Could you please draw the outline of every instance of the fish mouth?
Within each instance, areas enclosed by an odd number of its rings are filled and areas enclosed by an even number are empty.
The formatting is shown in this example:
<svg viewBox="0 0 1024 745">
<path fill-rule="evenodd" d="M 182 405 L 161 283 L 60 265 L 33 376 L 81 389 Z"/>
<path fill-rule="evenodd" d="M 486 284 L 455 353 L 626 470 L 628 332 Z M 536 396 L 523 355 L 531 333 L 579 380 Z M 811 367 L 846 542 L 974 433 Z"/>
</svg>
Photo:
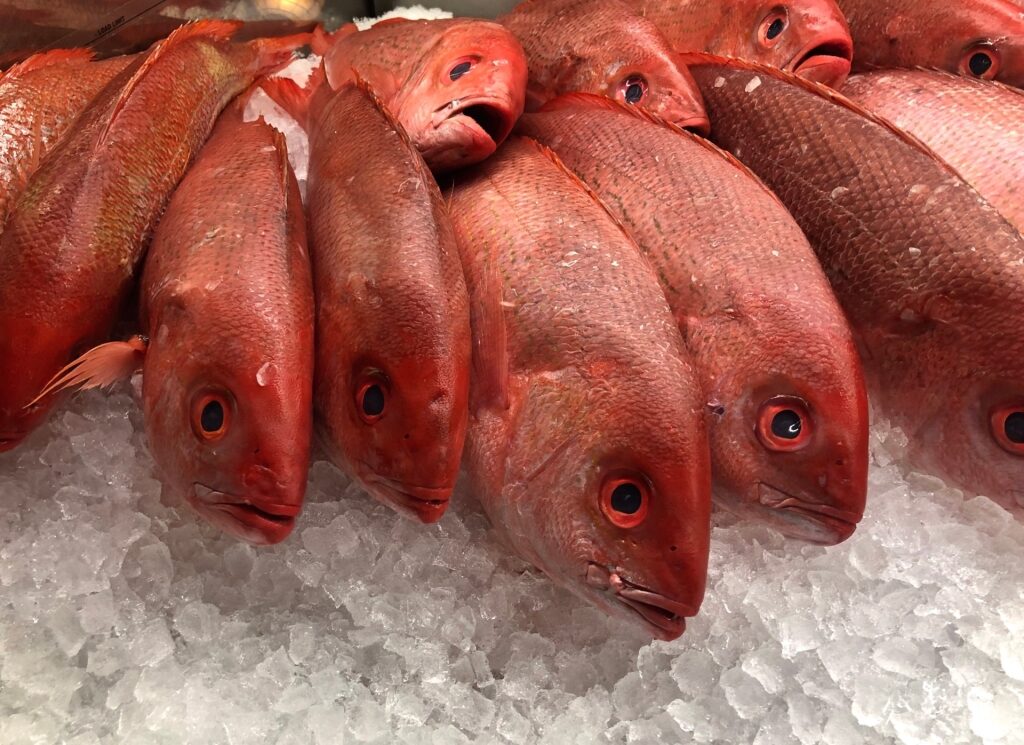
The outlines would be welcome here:
<svg viewBox="0 0 1024 745">
<path fill-rule="evenodd" d="M 509 135 L 515 123 L 508 108 L 498 99 L 491 97 L 470 97 L 450 101 L 442 107 L 435 111 L 432 123 L 434 128 L 438 129 L 451 123 L 470 130 L 476 139 L 489 141 L 494 149 Z"/>
<path fill-rule="evenodd" d="M 24 438 L 24 434 L 14 434 L 8 433 L 6 434 L 0 435 L 0 453 L 7 452 L 16 448 L 21 443 Z"/>
<path fill-rule="evenodd" d="M 364 483 L 373 495 L 386 502 L 402 514 L 413 517 L 426 524 L 436 523 L 443 515 L 449 504 L 454 485 L 430 487 L 410 485 L 375 474 L 364 479 Z"/>
<path fill-rule="evenodd" d="M 194 483 L 186 499 L 196 510 L 216 524 L 250 542 L 271 544 L 280 542 L 289 535 L 294 527 L 295 520 L 301 510 L 301 506 L 266 502 L 260 499 L 258 506 L 249 498 L 216 490 L 199 483 Z M 253 538 L 254 531 L 258 535 L 258 539 Z"/>
<path fill-rule="evenodd" d="M 681 128 L 690 131 L 702 137 L 707 137 L 710 133 L 710 122 L 708 116 L 694 116 L 675 123 Z"/>
<path fill-rule="evenodd" d="M 853 51 L 850 41 L 841 35 L 823 42 L 813 42 L 794 56 L 787 68 L 800 77 L 838 89 L 849 75 L 852 63 Z"/>
<path fill-rule="evenodd" d="M 682 635 L 686 628 L 685 617 L 697 615 L 695 610 L 641 585 L 622 578 L 617 571 L 610 572 L 603 566 L 590 561 L 587 568 L 586 584 L 599 590 L 610 591 L 614 599 L 637 615 L 645 627 L 658 639 L 670 641 Z"/>
<path fill-rule="evenodd" d="M 758 502 L 776 513 L 786 524 L 786 532 L 792 536 L 806 541 L 823 545 L 833 545 L 843 542 L 852 535 L 861 517 L 859 513 L 801 499 L 763 482 L 758 482 Z"/>
</svg>

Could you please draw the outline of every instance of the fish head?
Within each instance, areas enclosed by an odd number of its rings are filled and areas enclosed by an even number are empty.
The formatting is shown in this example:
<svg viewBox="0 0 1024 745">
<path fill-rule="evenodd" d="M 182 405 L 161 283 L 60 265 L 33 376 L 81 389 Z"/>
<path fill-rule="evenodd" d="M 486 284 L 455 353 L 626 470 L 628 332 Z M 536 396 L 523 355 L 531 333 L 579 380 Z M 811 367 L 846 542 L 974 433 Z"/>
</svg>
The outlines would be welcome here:
<svg viewBox="0 0 1024 745">
<path fill-rule="evenodd" d="M 709 465 L 700 412 L 692 412 L 681 421 L 665 421 L 644 404 L 663 393 L 671 412 L 679 392 L 661 388 L 642 373 L 622 386 L 613 376 L 590 392 L 568 386 L 554 376 L 533 379 L 514 421 L 505 456 L 499 502 L 488 509 L 508 543 L 560 585 L 611 614 L 638 625 L 657 638 L 673 639 L 685 631 L 685 618 L 697 614 L 705 589 L 710 534 Z M 623 391 L 633 386 L 646 396 L 635 410 L 620 408 L 623 400 L 599 390 L 605 386 Z"/>
<path fill-rule="evenodd" d="M 504 27 L 490 22 L 473 21 L 450 25 L 423 56 L 418 67 L 392 103 L 395 115 L 407 130 L 428 164 L 436 173 L 452 170 L 476 163 L 491 155 L 507 137 L 524 109 L 527 79 L 525 55 L 517 39 Z"/>
<path fill-rule="evenodd" d="M 1010 3 L 1003 2 L 985 12 L 966 3 L 960 10 L 964 17 L 949 36 L 961 42 L 950 45 L 944 41 L 943 46 L 948 48 L 944 68 L 965 76 L 989 80 L 996 80 L 1015 87 L 1024 88 L 1024 6 L 1017 7 Z"/>
<path fill-rule="evenodd" d="M 143 380 L 143 404 L 149 447 L 164 476 L 165 487 L 184 500 L 205 519 L 230 534 L 256 545 L 279 543 L 291 533 L 302 506 L 305 493 L 312 424 L 312 362 L 295 364 L 258 346 L 230 331 L 229 323 L 221 333 L 213 332 L 209 314 L 192 312 L 187 303 L 167 303 L 145 356 Z"/>
<path fill-rule="evenodd" d="M 738 48 L 732 51 L 733 55 L 786 70 L 808 79 L 836 88 L 840 87 L 850 72 L 853 55 L 853 43 L 845 18 L 834 0 L 787 0 L 783 2 L 755 2 L 747 14 L 737 14 L 737 18 L 743 18 L 746 26 L 741 33 Z"/>
<path fill-rule="evenodd" d="M 728 510 L 761 523 L 767 523 L 790 537 L 830 546 L 849 538 L 863 514 L 866 500 L 868 461 L 868 414 L 866 389 L 858 354 L 846 322 L 830 295 L 816 304 L 766 299 L 763 311 L 751 311 L 746 318 L 730 318 L 706 330 L 711 351 L 701 357 L 708 361 L 707 408 L 718 502 Z"/>
</svg>

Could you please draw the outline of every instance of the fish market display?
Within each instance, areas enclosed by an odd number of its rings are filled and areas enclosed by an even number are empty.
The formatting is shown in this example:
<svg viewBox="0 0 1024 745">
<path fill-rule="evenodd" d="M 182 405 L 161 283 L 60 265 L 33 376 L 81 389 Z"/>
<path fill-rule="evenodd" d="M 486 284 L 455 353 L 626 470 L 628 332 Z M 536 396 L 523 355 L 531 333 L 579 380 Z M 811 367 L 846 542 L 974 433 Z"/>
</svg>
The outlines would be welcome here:
<svg viewBox="0 0 1024 745">
<path fill-rule="evenodd" d="M 632 241 L 581 183 L 531 140 L 514 137 L 490 160 L 460 178 L 452 191 L 451 208 L 470 292 L 474 341 L 470 431 L 467 443 L 467 468 L 475 491 L 496 529 L 517 552 L 564 587 L 613 614 L 642 624 L 652 635 L 669 640 L 683 633 L 686 617 L 696 614 L 704 593 L 709 532 L 709 455 L 698 382 L 655 276 Z"/>
<path fill-rule="evenodd" d="M 683 52 L 702 51 L 723 56 L 737 57 L 777 67 L 836 88 L 840 87 L 849 73 L 855 48 L 846 21 L 835 0 L 791 0 L 782 3 L 757 0 L 627 0 L 660 29 L 675 50 Z"/>
<path fill-rule="evenodd" d="M 855 48 L 854 71 L 868 71 L 877 69 L 922 67 L 941 69 L 967 76 L 1001 81 L 1015 87 L 1024 87 L 1024 7 L 1010 0 L 962 0 L 958 2 L 938 0 L 837 0 L 848 21 Z"/>
<path fill-rule="evenodd" d="M 1006 501 L 1024 503 L 1024 317 L 1017 300 L 1024 291 L 1024 237 L 935 154 L 883 120 L 874 119 L 837 94 L 770 68 L 694 55 L 687 58 L 705 97 L 713 125 L 713 138 L 758 173 L 778 195 L 807 234 L 859 339 L 874 404 L 906 432 L 913 461 L 972 490 Z"/>
<path fill-rule="evenodd" d="M 685 67 L 677 62 L 666 40 L 654 25 L 621 0 L 527 0 L 498 20 L 513 32 L 523 45 L 530 71 L 526 108 L 533 111 L 546 101 L 560 94 L 576 91 L 598 94 L 632 105 L 638 105 L 674 123 L 706 134 L 709 126 L 699 92 Z"/>
<path fill-rule="evenodd" d="M 843 94 L 870 111 L 885 118 L 919 139 L 960 173 L 980 194 L 1020 230 L 1024 230 L 1024 92 L 995 83 L 931 71 L 915 70 L 894 70 L 860 74 L 850 78 L 843 90 Z M 970 134 L 966 136 L 961 124 L 970 122 Z"/>
<path fill-rule="evenodd" d="M 527 70 L 522 47 L 510 31 L 495 23 L 470 19 L 415 21 L 393 18 L 358 33 L 350 24 L 328 39 L 320 35 L 316 47 L 324 55 L 328 81 L 335 90 L 352 80 L 355 72 L 372 86 L 407 132 L 433 172 L 444 172 L 475 163 L 491 155 L 511 130 L 523 110 L 526 92 Z"/>
<path fill-rule="evenodd" d="M 134 61 L 133 57 L 125 56 L 93 62 L 91 52 L 82 48 L 40 53 L 13 67 L 0 78 L 0 230 L 16 200 L 46 153 L 60 138 L 92 99 L 116 76 Z"/>
<path fill-rule="evenodd" d="M 464 279 L 447 211 L 437 186 L 409 138 L 364 82 L 349 83 L 336 93 L 326 84 L 321 66 L 304 92 L 287 79 L 264 82 L 266 91 L 283 102 L 306 127 L 310 138 L 308 209 L 317 304 L 317 339 L 315 403 L 324 439 L 333 460 L 362 483 L 371 494 L 403 513 L 431 523 L 443 516 L 458 473 L 467 425 L 470 346 L 469 310 Z"/>
<path fill-rule="evenodd" d="M 705 390 L 716 498 L 728 509 L 768 523 L 793 536 L 821 543 L 836 543 L 848 537 L 863 514 L 867 484 L 867 405 L 860 365 L 850 331 L 806 237 L 774 195 L 725 154 L 691 135 L 592 97 L 568 96 L 551 102 L 542 113 L 524 115 L 517 129 L 554 149 L 568 167 L 581 177 L 624 224 L 654 266 L 685 342 L 694 355 Z"/>
<path fill-rule="evenodd" d="M 240 24 L 209 21 L 183 26 L 152 51 L 121 91 L 109 86 L 78 119 L 72 132 L 52 151 L 30 181 L 0 235 L 0 450 L 14 447 L 48 414 L 54 397 L 37 398 L 47 381 L 74 357 L 103 340 L 109 333 L 122 303 L 132 288 L 132 279 L 149 235 L 169 196 L 210 131 L 220 110 L 259 74 L 285 64 L 306 37 L 290 37 L 238 45 L 227 40 Z"/>
</svg>

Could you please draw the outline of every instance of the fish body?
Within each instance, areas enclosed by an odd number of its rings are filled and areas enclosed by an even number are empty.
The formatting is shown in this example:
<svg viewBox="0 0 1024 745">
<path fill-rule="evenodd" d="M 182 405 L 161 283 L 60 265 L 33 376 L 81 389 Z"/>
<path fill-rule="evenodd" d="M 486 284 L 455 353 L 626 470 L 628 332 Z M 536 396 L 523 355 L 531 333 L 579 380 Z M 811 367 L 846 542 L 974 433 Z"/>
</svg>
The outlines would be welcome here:
<svg viewBox="0 0 1024 745">
<path fill-rule="evenodd" d="M 62 136 L 88 104 L 114 77 L 134 61 L 133 57 L 118 57 L 101 61 L 92 61 L 92 53 L 84 48 L 40 53 L 15 66 L 0 78 L 0 230 L 17 198 L 46 153 Z"/>
<path fill-rule="evenodd" d="M 156 230 L 145 264 L 141 287 L 142 326 L 150 340 L 143 364 L 143 409 L 149 445 L 168 488 L 217 526 L 252 543 L 279 543 L 290 533 L 304 497 L 312 428 L 313 332 L 313 292 L 304 216 L 297 182 L 288 163 L 283 135 L 262 121 L 243 122 L 240 102 L 224 112 L 210 138 L 173 195 Z"/>
<path fill-rule="evenodd" d="M 963 0 L 959 2 L 940 0 L 837 0 L 848 20 L 855 47 L 854 72 L 878 69 L 924 67 L 944 70 L 966 76 L 998 80 L 1014 87 L 1024 87 L 1024 7 L 1009 0 Z"/>
<path fill-rule="evenodd" d="M 777 198 L 735 161 L 703 140 L 595 98 L 569 96 L 553 101 L 544 112 L 524 115 L 516 130 L 550 146 L 573 172 L 591 187 L 636 240 L 654 267 L 680 330 L 701 375 L 708 412 L 715 500 L 727 509 L 774 526 L 794 537 L 831 545 L 849 537 L 864 512 L 867 475 L 867 401 L 861 368 L 852 334 L 807 239 Z"/>
<path fill-rule="evenodd" d="M 681 52 L 706 52 L 723 56 L 738 57 L 783 69 L 836 88 L 840 87 L 850 71 L 854 47 L 846 21 L 835 0 L 790 0 L 780 3 L 773 0 L 720 0 L 716 2 L 700 0 L 628 0 L 660 29 L 674 49 Z"/>
<path fill-rule="evenodd" d="M 440 519 L 447 507 L 461 461 L 468 416 L 470 348 L 469 305 L 459 255 L 447 210 L 434 178 L 404 131 L 364 81 L 349 83 L 336 93 L 323 80 L 323 68 L 319 68 L 304 95 L 288 80 L 265 81 L 264 88 L 304 122 L 311 142 L 307 200 L 317 304 L 315 400 L 319 429 L 331 459 L 375 496 L 403 514 L 429 523 Z"/>
<path fill-rule="evenodd" d="M 425 21 L 394 19 L 381 22 L 359 33 L 352 26 L 344 27 L 332 39 L 315 47 L 324 54 L 328 82 L 335 90 L 354 79 L 354 71 L 372 87 L 408 133 L 433 172 L 449 171 L 484 160 L 505 139 L 524 108 L 528 69 L 522 47 L 510 31 L 495 23 L 466 18 Z"/>
<path fill-rule="evenodd" d="M 1024 238 L 945 163 L 923 145 L 884 120 L 877 119 L 834 92 L 771 69 L 739 62 L 688 58 L 708 105 L 715 141 L 741 159 L 775 191 L 808 236 L 858 338 L 873 405 L 908 435 L 910 461 L 968 489 L 1007 503 L 1024 500 L 1024 311 L 1016 300 L 1024 291 Z"/>
<path fill-rule="evenodd" d="M 856 75 L 850 78 L 842 93 L 866 109 L 888 120 L 916 137 L 957 170 L 983 197 L 1024 234 L 1024 92 L 997 83 L 932 71 L 916 70 L 888 70 Z M 967 137 L 958 123 L 970 122 L 971 134 Z"/>
<path fill-rule="evenodd" d="M 183 27 L 147 55 L 123 88 L 111 85 L 90 105 L 33 176 L 11 214 L 0 239 L 0 449 L 10 449 L 43 420 L 54 399 L 34 400 L 47 381 L 75 356 L 105 339 L 132 284 L 132 280 L 149 236 L 170 195 L 211 130 L 218 113 L 260 73 L 288 62 L 299 39 L 278 39 L 239 45 L 226 40 L 238 25 L 221 22 L 200 22 Z"/>
<path fill-rule="evenodd" d="M 709 542 L 709 456 L 698 381 L 654 274 L 634 244 L 585 188 L 535 142 L 515 136 L 493 157 L 457 181 L 450 204 L 470 291 L 474 340 L 472 412 L 465 464 L 475 492 L 504 540 L 557 583 L 608 612 L 638 622 L 652 635 L 669 640 L 683 633 L 684 617 L 696 614 L 704 593 Z"/>
<path fill-rule="evenodd" d="M 577 91 L 605 96 L 627 104 L 640 106 L 678 125 L 706 133 L 710 128 L 699 93 L 686 68 L 678 63 L 668 42 L 651 21 L 641 16 L 622 0 L 526 0 L 498 21 L 515 34 L 524 47 L 530 73 L 526 108 L 534 111 L 543 103 L 561 94 Z"/>
</svg>

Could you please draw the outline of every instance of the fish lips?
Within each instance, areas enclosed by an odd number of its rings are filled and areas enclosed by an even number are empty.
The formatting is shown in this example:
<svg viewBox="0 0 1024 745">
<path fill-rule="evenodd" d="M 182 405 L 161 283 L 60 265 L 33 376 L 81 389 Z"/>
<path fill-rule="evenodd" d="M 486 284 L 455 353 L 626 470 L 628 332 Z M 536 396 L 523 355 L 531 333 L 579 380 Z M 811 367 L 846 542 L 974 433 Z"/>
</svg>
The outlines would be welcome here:
<svg viewBox="0 0 1024 745">
<path fill-rule="evenodd" d="M 686 627 L 685 618 L 697 615 L 695 610 L 641 585 L 622 578 L 618 572 L 611 573 L 604 567 L 591 561 L 587 567 L 586 584 L 598 590 L 604 590 L 602 597 L 607 598 L 610 591 L 612 598 L 637 615 L 643 624 L 654 637 L 666 641 L 674 640 L 683 634 Z"/>
<path fill-rule="evenodd" d="M 199 483 L 194 483 L 186 497 L 187 502 L 203 517 L 224 530 L 248 542 L 261 545 L 269 545 L 281 542 L 292 532 L 296 519 L 302 506 L 258 501 L 216 490 Z"/>
<path fill-rule="evenodd" d="M 860 513 L 811 502 L 793 496 L 761 481 L 757 486 L 758 502 L 773 511 L 786 525 L 786 532 L 791 536 L 814 543 L 825 545 L 834 545 L 842 542 L 851 536 L 862 516 Z"/>
<path fill-rule="evenodd" d="M 7 452 L 13 450 L 21 443 L 25 436 L 23 433 L 0 433 L 0 453 Z"/>
<path fill-rule="evenodd" d="M 803 78 L 837 89 L 845 82 L 851 70 L 853 50 L 849 39 L 839 36 L 824 40 L 816 39 L 799 51 L 787 66 L 790 71 Z"/>
<path fill-rule="evenodd" d="M 450 101 L 435 111 L 431 119 L 432 132 L 430 148 L 424 155 L 427 160 L 445 169 L 469 164 L 466 153 L 471 153 L 474 160 L 481 160 L 491 155 L 510 133 L 515 123 L 515 118 L 507 103 L 500 98 L 489 96 L 473 96 Z"/>
<path fill-rule="evenodd" d="M 429 487 L 410 485 L 375 474 L 372 474 L 363 478 L 364 485 L 374 497 L 390 505 L 402 515 L 416 519 L 426 524 L 436 523 L 443 516 L 449 504 L 454 485 L 435 487 Z"/>
</svg>

